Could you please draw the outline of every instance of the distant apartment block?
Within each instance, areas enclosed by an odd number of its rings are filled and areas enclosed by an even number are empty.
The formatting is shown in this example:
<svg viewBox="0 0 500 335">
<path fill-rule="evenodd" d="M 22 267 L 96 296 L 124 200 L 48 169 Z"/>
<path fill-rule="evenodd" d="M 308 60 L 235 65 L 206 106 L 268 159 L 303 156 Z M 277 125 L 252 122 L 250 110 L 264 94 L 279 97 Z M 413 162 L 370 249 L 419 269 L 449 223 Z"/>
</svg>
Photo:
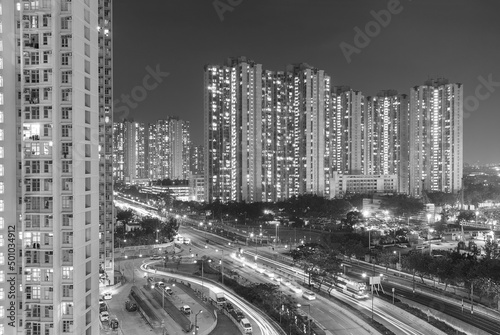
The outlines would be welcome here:
<svg viewBox="0 0 500 335">
<path fill-rule="evenodd" d="M 154 180 L 163 179 L 185 179 L 189 177 L 191 160 L 190 151 L 191 146 L 189 122 L 175 117 L 168 117 L 167 119 L 159 120 L 154 123 L 145 124 L 126 120 L 114 123 L 115 156 L 114 161 L 115 181 L 132 182 L 137 180 L 148 179 Z"/>
<path fill-rule="evenodd" d="M 424 85 L 411 88 L 410 97 L 409 127 L 410 131 L 409 142 L 409 193 L 418 197 L 424 191 L 428 192 L 437 191 L 456 193 L 462 188 L 463 164 L 463 84 L 451 83 L 446 79 L 439 78 L 426 81 Z"/>
<path fill-rule="evenodd" d="M 227 59 L 223 65 L 206 65 L 204 69 L 205 163 L 205 201 L 278 201 L 297 195 L 306 193 L 329 197 L 336 196 L 342 188 L 331 184 L 333 176 L 375 176 L 392 182 L 370 189 L 374 192 L 386 191 L 420 196 L 422 187 L 430 191 L 457 192 L 460 188 L 462 165 L 462 84 L 449 84 L 444 80 L 431 81 L 424 86 L 413 88 L 409 96 L 393 90 L 385 90 L 367 97 L 347 86 L 332 86 L 330 77 L 322 71 L 306 64 L 289 65 L 285 71 L 263 70 L 262 65 L 244 57 Z M 346 177 L 347 184 L 351 182 L 350 177 Z"/>
</svg>

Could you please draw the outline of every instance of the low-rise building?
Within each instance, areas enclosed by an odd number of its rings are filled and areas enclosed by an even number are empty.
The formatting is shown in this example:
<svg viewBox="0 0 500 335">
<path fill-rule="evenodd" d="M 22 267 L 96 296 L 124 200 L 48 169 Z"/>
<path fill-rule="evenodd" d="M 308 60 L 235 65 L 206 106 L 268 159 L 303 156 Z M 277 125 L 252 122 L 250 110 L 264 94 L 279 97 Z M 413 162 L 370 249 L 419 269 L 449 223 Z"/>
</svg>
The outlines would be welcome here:
<svg viewBox="0 0 500 335">
<path fill-rule="evenodd" d="M 340 174 L 337 172 L 333 172 L 330 182 L 331 188 L 330 197 L 333 198 L 340 197 L 347 193 L 371 194 L 374 193 L 388 194 L 397 193 L 398 187 L 398 176 L 394 174 L 388 175 L 348 175 Z"/>
</svg>

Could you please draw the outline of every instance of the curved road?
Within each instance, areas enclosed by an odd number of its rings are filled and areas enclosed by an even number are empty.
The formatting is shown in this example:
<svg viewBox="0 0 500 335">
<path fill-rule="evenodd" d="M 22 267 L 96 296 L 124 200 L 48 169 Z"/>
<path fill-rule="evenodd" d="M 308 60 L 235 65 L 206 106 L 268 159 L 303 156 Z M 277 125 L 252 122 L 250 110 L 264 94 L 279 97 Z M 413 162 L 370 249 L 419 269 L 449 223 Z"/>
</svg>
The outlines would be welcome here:
<svg viewBox="0 0 500 335">
<path fill-rule="evenodd" d="M 253 334 L 260 335 L 258 334 L 267 335 L 280 335 L 279 331 L 275 330 L 273 325 L 264 317 L 259 314 L 251 305 L 230 292 L 224 291 L 225 296 L 230 300 L 232 304 L 239 308 L 245 315 L 251 318 L 253 326 L 257 325 L 258 329 L 253 329 Z M 146 272 L 156 275 L 162 275 L 193 283 L 202 286 L 202 281 L 195 278 L 182 275 L 175 273 L 165 272 L 152 270 L 148 268 L 149 263 L 145 263 L 141 265 L 141 269 Z M 204 280 L 203 286 L 211 290 L 221 290 L 221 288 Z"/>
<path fill-rule="evenodd" d="M 302 300 L 311 306 L 311 315 L 315 319 L 324 327 L 335 334 L 353 334 L 353 329 L 355 334 L 359 334 L 363 332 L 363 327 L 360 323 L 367 323 L 359 319 L 355 322 L 352 315 L 345 315 L 345 309 L 328 299 L 312 301 L 307 301 L 298 295 L 297 298 Z M 432 332 L 432 327 L 423 330 L 421 323 L 412 324 L 412 319 L 401 314 L 398 308 L 388 307 L 376 297 L 373 302 L 373 315 L 374 319 L 396 334 L 419 335 L 440 334 L 439 331 Z M 304 276 L 303 270 L 283 264 L 282 263 L 258 254 L 256 260 L 269 266 L 280 270 L 276 274 L 287 273 L 289 277 L 293 277 L 295 282 L 299 283 L 303 280 Z M 352 298 L 334 290 L 332 290 L 330 295 L 348 304 L 367 315 L 371 316 L 372 310 L 372 299 L 360 300 Z M 227 253 L 234 251 L 227 247 L 224 239 L 216 235 L 211 235 L 211 248 L 225 249 Z M 205 241 L 204 232 L 191 229 L 189 233 L 193 240 Z M 253 260 L 256 255 L 253 251 L 253 248 L 242 247 L 244 250 L 244 254 L 249 256 L 248 258 Z M 262 275 L 259 279 L 264 281 L 276 283 Z M 183 229 L 185 235 L 188 229 Z M 327 288 L 322 288 L 325 293 Z"/>
</svg>

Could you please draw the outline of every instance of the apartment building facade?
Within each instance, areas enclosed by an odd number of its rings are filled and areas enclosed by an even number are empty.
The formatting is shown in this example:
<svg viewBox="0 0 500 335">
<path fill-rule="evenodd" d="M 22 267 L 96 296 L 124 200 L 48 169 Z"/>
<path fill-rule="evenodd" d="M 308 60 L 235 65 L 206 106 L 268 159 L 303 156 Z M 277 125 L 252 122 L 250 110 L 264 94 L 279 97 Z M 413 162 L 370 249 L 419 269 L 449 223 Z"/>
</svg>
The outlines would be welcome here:
<svg viewBox="0 0 500 335">
<path fill-rule="evenodd" d="M 99 267 L 111 254 L 100 258 L 100 214 L 107 220 L 108 209 L 99 210 L 100 203 L 110 204 L 111 198 L 100 199 L 100 187 L 106 188 L 110 185 L 105 178 L 108 161 L 106 156 L 110 150 L 102 117 L 107 115 L 106 102 L 101 103 L 99 75 L 99 3 L 94 1 L 47 0 L 43 1 L 0 1 L 2 47 L 0 54 L 2 65 L 0 69 L 0 208 L 0 295 L 4 301 L 0 307 L 6 321 L 0 324 L 0 332 L 6 334 L 98 334 Z M 98 148 L 103 144 L 103 157 Z"/>
</svg>

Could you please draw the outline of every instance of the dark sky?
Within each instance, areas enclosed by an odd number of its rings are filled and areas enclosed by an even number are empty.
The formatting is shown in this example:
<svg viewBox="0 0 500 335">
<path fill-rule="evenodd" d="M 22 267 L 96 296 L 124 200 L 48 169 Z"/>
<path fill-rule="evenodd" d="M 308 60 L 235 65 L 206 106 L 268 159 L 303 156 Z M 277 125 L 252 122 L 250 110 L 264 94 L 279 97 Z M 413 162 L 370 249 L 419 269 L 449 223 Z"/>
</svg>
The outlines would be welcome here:
<svg viewBox="0 0 500 335">
<path fill-rule="evenodd" d="M 410 87 L 422 84 L 429 77 L 440 76 L 464 84 L 464 95 L 469 107 L 464 107 L 464 156 L 467 163 L 500 163 L 500 0 L 401 0 L 388 24 L 373 34 L 366 46 L 361 46 L 348 63 L 340 47 L 342 42 L 355 46 L 355 26 L 365 32 L 366 25 L 375 20 L 371 13 L 387 10 L 390 1 L 366 0 L 210 0 L 114 0 L 114 88 L 115 106 L 125 106 L 120 95 L 135 93 L 138 98 L 128 117 L 140 122 L 151 122 L 169 115 L 191 121 L 192 140 L 196 144 L 203 144 L 203 65 L 208 64 L 221 64 L 229 56 L 247 56 L 271 70 L 284 70 L 287 64 L 305 62 L 325 71 L 331 76 L 333 85 L 347 85 L 368 95 L 373 95 L 383 89 L 395 89 L 408 95 Z M 170 73 L 156 88 L 147 91 L 147 97 L 139 96 L 148 67 Z M 214 7 L 214 3 L 231 4 L 237 4 L 222 14 L 222 21 Z M 487 89 L 482 82 L 493 82 Z"/>
</svg>

